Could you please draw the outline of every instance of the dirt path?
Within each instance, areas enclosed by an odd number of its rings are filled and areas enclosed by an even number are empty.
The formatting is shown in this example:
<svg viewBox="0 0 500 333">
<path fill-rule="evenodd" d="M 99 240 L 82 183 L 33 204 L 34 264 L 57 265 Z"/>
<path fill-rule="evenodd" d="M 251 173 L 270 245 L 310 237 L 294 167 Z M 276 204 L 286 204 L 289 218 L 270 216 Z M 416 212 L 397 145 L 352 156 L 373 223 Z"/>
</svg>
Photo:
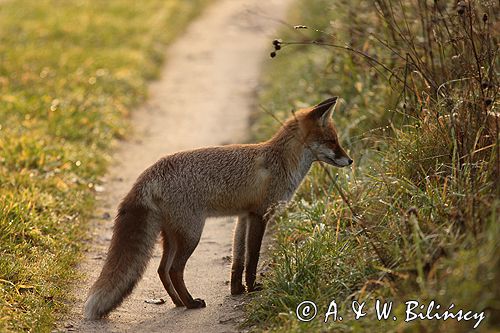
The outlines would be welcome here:
<svg viewBox="0 0 500 333">
<path fill-rule="evenodd" d="M 161 253 L 158 245 L 146 273 L 131 296 L 107 319 L 95 322 L 82 321 L 82 308 L 87 291 L 100 272 L 111 236 L 112 220 L 120 199 L 125 195 L 140 172 L 163 155 L 177 151 L 196 147 L 245 141 L 247 137 L 248 118 L 253 107 L 254 95 L 262 60 L 269 48 L 277 23 L 267 17 L 282 18 L 289 0 L 219 0 L 209 7 L 167 51 L 167 62 L 162 72 L 160 80 L 151 85 L 149 102 L 134 114 L 132 120 L 135 134 L 130 142 L 121 143 L 114 157 L 116 162 L 110 170 L 100 197 L 100 208 L 96 213 L 95 228 L 86 258 L 80 267 L 86 278 L 76 289 L 77 304 L 70 318 L 64 322 L 65 331 L 96 332 L 237 332 L 236 326 L 241 317 L 240 307 L 243 297 L 231 297 L 228 284 L 233 219 L 227 218 L 207 221 L 201 241 L 194 254 L 188 262 L 186 270 L 186 283 L 193 296 L 205 299 L 208 308 L 192 311 L 174 307 L 163 288 L 156 271 L 159 264 Z M 167 302 L 162 305 L 146 304 L 145 299 L 164 298 Z"/>
</svg>

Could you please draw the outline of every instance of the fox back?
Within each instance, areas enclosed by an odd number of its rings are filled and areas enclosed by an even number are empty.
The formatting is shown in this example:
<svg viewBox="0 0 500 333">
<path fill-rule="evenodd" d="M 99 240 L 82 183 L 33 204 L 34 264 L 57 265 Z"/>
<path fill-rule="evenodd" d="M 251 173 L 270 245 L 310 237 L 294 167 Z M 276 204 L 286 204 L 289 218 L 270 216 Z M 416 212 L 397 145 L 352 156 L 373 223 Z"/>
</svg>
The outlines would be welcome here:
<svg viewBox="0 0 500 333">
<path fill-rule="evenodd" d="M 348 165 L 352 162 L 340 145 L 331 117 L 332 104 L 324 103 L 315 108 L 298 111 L 290 118 L 270 140 L 257 144 L 244 144 L 213 147 L 181 152 L 162 158 L 143 173 L 134 186 L 141 198 L 149 207 L 161 210 L 166 214 L 172 214 L 176 210 L 186 207 L 206 216 L 238 215 L 243 212 L 252 211 L 263 214 L 269 206 L 278 202 L 289 201 L 314 162 L 319 160 L 339 167 Z"/>
</svg>

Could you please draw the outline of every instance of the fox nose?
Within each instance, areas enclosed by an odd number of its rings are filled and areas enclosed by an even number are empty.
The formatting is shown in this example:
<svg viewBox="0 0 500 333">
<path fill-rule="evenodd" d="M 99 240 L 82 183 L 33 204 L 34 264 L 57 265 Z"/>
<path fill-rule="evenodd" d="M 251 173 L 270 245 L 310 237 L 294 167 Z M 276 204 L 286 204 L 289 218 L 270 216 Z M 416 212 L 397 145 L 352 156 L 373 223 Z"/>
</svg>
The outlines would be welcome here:
<svg viewBox="0 0 500 333">
<path fill-rule="evenodd" d="M 353 160 L 349 158 L 348 161 L 348 165 L 351 165 L 353 162 Z"/>
</svg>

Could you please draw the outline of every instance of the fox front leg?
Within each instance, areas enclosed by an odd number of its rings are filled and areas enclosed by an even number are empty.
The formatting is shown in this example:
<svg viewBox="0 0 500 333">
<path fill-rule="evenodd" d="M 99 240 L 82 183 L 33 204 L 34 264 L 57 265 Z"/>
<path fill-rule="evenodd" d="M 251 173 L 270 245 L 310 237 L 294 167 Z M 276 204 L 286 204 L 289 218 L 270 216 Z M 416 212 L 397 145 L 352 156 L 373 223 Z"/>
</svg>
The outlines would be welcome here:
<svg viewBox="0 0 500 333">
<path fill-rule="evenodd" d="M 247 215 L 243 215 L 238 217 L 234 233 L 233 243 L 233 247 L 231 277 L 231 295 L 237 295 L 241 294 L 245 292 L 245 288 L 242 283 L 242 279 L 245 262 L 245 247 L 247 235 L 247 223 L 248 219 Z"/>
<path fill-rule="evenodd" d="M 260 285 L 255 283 L 256 277 L 257 266 L 259 258 L 261 245 L 266 225 L 266 223 L 262 216 L 255 214 L 249 214 L 247 225 L 246 251 L 245 270 L 245 280 L 247 288 L 247 291 L 251 292 L 260 289 Z"/>
</svg>

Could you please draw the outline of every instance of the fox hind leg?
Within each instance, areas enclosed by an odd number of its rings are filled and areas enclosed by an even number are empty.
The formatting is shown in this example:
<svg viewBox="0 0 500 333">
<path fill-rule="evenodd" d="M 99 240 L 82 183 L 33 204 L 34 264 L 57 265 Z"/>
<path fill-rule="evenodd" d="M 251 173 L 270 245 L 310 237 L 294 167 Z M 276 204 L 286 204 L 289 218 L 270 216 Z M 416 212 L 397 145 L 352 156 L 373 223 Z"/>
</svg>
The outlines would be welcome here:
<svg viewBox="0 0 500 333">
<path fill-rule="evenodd" d="M 178 230 L 177 235 L 177 250 L 169 273 L 172 282 L 178 295 L 184 304 L 188 309 L 201 308 L 206 307 L 205 301 L 199 298 L 193 299 L 193 298 L 187 289 L 184 280 L 184 270 L 187 261 L 194 251 L 199 242 L 203 228 L 204 221 L 185 221 L 193 228 L 187 231 Z"/>
<path fill-rule="evenodd" d="M 245 262 L 245 251 L 247 227 L 247 223 L 248 217 L 245 215 L 239 216 L 235 229 L 233 241 L 232 261 L 231 278 L 231 294 L 234 295 L 242 294 L 245 290 L 245 288 L 242 283 L 242 278 Z"/>
<path fill-rule="evenodd" d="M 163 253 L 160 264 L 158 269 L 158 273 L 164 287 L 167 292 L 175 305 L 179 307 L 184 306 L 183 302 L 178 295 L 173 285 L 169 274 L 172 264 L 174 258 L 176 253 L 176 246 L 175 239 L 171 234 L 170 237 L 166 231 L 162 231 L 163 247 Z"/>
</svg>

